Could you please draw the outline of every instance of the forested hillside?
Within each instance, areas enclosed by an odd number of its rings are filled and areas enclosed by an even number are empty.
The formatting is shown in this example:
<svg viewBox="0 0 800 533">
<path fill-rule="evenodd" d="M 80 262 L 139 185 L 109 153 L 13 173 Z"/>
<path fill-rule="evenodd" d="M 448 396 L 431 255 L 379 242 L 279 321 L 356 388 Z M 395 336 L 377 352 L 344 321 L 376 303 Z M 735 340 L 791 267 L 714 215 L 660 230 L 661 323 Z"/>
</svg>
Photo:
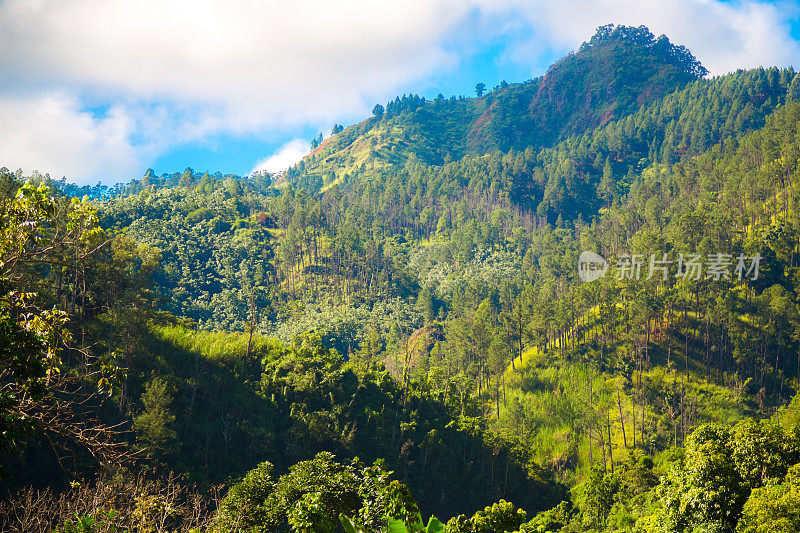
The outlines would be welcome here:
<svg viewBox="0 0 800 533">
<path fill-rule="evenodd" d="M 310 188 L 320 187 L 360 171 L 405 163 L 411 157 L 426 164 L 440 165 L 469 155 L 478 156 L 498 150 L 504 152 L 549 146 L 568 137 L 581 134 L 625 116 L 694 80 L 702 78 L 707 72 L 685 47 L 672 45 L 664 35 L 656 39 L 648 29 L 609 25 L 600 28 L 595 36 L 578 50 L 553 65 L 544 76 L 521 83 L 510 84 L 503 82 L 485 95 L 474 98 L 440 96 L 432 101 L 413 95 L 399 97 L 383 106 L 377 104 L 372 118 L 333 134 L 296 167 L 287 173 L 288 179 L 311 178 Z"/>
<path fill-rule="evenodd" d="M 800 80 L 792 69 L 759 68 L 711 78 L 689 51 L 641 28 L 607 26 L 536 80 L 500 85 L 477 98 L 396 98 L 359 124 L 337 129 L 302 161 L 283 175 L 153 174 L 117 187 L 82 188 L 1 169 L 0 396 L 3 498 L 0 521 L 8 531 L 545 532 L 792 532 L 800 529 L 800 417 L 796 395 L 800 381 Z M 578 263 L 583 251 L 597 254 L 610 265 L 604 276 L 585 282 Z"/>
</svg>

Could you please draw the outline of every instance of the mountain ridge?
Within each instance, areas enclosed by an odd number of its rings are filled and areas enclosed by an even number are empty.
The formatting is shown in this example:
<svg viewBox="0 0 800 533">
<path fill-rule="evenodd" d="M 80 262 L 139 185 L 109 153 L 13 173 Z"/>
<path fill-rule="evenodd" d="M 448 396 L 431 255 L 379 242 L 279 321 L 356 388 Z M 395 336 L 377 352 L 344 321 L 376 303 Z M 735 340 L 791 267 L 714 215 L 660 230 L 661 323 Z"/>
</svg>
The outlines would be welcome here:
<svg viewBox="0 0 800 533">
<path fill-rule="evenodd" d="M 685 47 L 673 45 L 665 35 L 657 38 L 646 28 L 608 25 L 600 28 L 588 42 L 550 67 L 544 75 L 521 83 L 502 83 L 486 94 L 475 98 L 438 97 L 429 101 L 414 95 L 397 98 L 373 116 L 327 138 L 299 163 L 287 171 L 282 181 L 289 182 L 304 175 L 322 178 L 321 188 L 359 169 L 377 169 L 416 159 L 430 165 L 439 165 L 468 155 L 479 156 L 496 151 L 505 152 L 511 149 L 544 148 L 566 138 L 583 133 L 635 112 L 640 107 L 703 77 L 708 72 Z"/>
</svg>

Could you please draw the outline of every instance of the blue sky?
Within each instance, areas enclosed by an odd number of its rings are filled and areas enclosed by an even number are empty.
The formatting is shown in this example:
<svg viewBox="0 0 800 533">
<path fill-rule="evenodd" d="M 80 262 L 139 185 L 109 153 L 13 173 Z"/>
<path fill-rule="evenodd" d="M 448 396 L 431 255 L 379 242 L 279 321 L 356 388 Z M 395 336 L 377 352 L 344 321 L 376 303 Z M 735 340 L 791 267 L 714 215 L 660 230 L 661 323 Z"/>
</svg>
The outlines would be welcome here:
<svg viewBox="0 0 800 533">
<path fill-rule="evenodd" d="M 0 125 L 0 166 L 63 176 L 76 183 L 114 183 L 141 176 L 148 167 L 159 173 L 194 169 L 246 174 L 259 167 L 276 171 L 296 161 L 308 148 L 308 140 L 322 132 L 327 136 L 334 123 L 349 125 L 367 117 L 373 106 L 403 93 L 472 95 L 477 81 L 492 87 L 503 79 L 515 83 L 541 74 L 554 61 L 592 36 L 596 27 L 609 23 L 647 26 L 657 35 L 664 33 L 675 43 L 686 45 L 714 75 L 761 65 L 800 66 L 800 5 L 796 2 L 693 0 L 648 1 L 634 0 L 415 0 L 375 2 L 371 0 L 267 2 L 202 0 L 186 2 L 107 0 L 0 0 Z"/>
</svg>

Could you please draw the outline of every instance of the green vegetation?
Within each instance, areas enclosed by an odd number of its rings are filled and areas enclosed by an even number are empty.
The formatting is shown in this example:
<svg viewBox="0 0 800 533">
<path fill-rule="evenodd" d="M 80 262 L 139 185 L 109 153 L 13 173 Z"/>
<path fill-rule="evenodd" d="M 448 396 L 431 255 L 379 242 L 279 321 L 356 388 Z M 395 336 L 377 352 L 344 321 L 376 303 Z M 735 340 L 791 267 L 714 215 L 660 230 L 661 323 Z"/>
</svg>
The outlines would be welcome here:
<svg viewBox="0 0 800 533">
<path fill-rule="evenodd" d="M 4 497 L 0 519 L 3 530 L 70 531 L 521 532 L 787 532 L 798 530 L 800 335 L 800 104 L 793 70 L 757 69 L 711 78 L 688 51 L 642 28 L 607 26 L 537 80 L 488 88 L 478 82 L 475 97 L 427 100 L 413 95 L 376 105 L 369 119 L 315 140 L 314 151 L 284 175 L 225 176 L 193 173 L 143 177 L 125 186 L 82 188 L 3 171 L 0 180 L 0 420 Z M 582 250 L 596 252 L 612 265 L 605 277 L 581 283 L 576 266 Z M 693 254 L 701 254 L 702 275 L 679 275 Z M 758 275 L 746 267 L 758 256 Z"/>
</svg>

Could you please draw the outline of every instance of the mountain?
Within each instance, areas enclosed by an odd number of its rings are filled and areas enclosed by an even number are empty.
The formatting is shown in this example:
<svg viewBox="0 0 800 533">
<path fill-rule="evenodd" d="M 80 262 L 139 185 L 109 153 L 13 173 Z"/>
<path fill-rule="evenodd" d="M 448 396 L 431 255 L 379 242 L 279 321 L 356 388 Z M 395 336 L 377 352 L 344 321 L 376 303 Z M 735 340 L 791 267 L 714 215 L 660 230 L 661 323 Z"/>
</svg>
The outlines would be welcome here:
<svg viewBox="0 0 800 533">
<path fill-rule="evenodd" d="M 763 125 L 766 117 L 785 102 L 796 73 L 791 69 L 761 68 L 705 79 L 706 71 L 685 47 L 672 45 L 666 37 L 655 38 L 646 28 L 605 26 L 576 52 L 554 64 L 543 77 L 519 84 L 502 84 L 481 98 L 438 98 L 430 102 L 416 96 L 405 96 L 388 103 L 382 116 L 374 116 L 331 136 L 281 178 L 279 184 L 291 184 L 312 193 L 327 191 L 332 185 L 362 193 L 391 174 L 402 174 L 407 182 L 415 183 L 414 173 L 437 174 L 438 178 L 425 177 L 426 185 L 457 182 L 461 186 L 475 184 L 475 178 L 464 179 L 476 170 L 487 187 L 505 195 L 516 207 L 552 224 L 560 217 L 564 220 L 589 219 L 625 195 L 635 176 L 650 164 L 690 160 L 725 139 L 736 138 Z"/>
<path fill-rule="evenodd" d="M 430 102 L 416 96 L 404 96 L 388 103 L 383 113 L 350 127 L 326 140 L 287 175 L 289 179 L 303 173 L 322 177 L 328 182 L 359 168 L 401 164 L 412 157 L 427 164 L 440 164 L 469 155 L 482 155 L 489 152 L 549 146 L 562 139 L 589 131 L 612 120 L 625 116 L 694 80 L 702 78 L 707 72 L 685 47 L 674 45 L 664 36 L 657 38 L 646 28 L 608 25 L 600 28 L 588 42 L 550 67 L 544 76 L 518 84 L 503 83 L 487 94 L 477 98 L 438 98 Z"/>
<path fill-rule="evenodd" d="M 0 503 L 0 530 L 26 530 L 31 513 L 64 532 L 99 523 L 107 530 L 149 530 L 166 508 L 174 531 L 202 530 L 198 517 L 213 509 L 207 531 L 352 531 L 422 531 L 420 512 L 447 520 L 446 533 L 611 531 L 652 533 L 797 531 L 800 526 L 800 394 L 800 77 L 790 68 L 758 68 L 710 78 L 689 52 L 642 28 L 608 27 L 534 81 L 502 85 L 477 98 L 397 98 L 361 123 L 337 132 L 283 177 L 185 173 L 157 176 L 151 172 L 123 187 L 82 189 L 0 171 L 0 289 L 0 350 L 3 384 L 0 406 L 0 439 L 8 500 Z M 587 250 L 606 259 L 609 272 L 592 282 L 581 282 L 578 260 Z M 138 475 L 112 465 L 117 453 L 134 461 Z M 197 483 L 195 508 L 175 484 Z M 33 485 L 53 492 L 10 494 L 14 488 Z M 219 482 L 228 494 L 216 499 Z"/>
<path fill-rule="evenodd" d="M 487 109 L 471 126 L 468 137 L 473 154 L 496 148 L 503 152 L 513 149 L 548 146 L 567 137 L 581 134 L 625 116 L 694 80 L 702 78 L 707 72 L 685 47 L 674 45 L 663 35 L 657 39 L 646 27 L 635 28 L 609 25 L 600 28 L 590 41 L 583 43 L 579 49 L 551 66 L 543 77 L 528 83 L 495 91 L 487 99 Z"/>
</svg>

